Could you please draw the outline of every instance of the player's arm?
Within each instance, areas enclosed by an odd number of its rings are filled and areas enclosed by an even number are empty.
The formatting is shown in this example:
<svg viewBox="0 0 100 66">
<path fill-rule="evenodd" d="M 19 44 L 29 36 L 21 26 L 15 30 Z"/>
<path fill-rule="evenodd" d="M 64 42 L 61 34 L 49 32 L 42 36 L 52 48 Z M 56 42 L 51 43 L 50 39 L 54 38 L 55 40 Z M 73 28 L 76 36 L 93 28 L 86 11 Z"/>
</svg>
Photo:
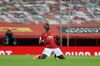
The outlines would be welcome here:
<svg viewBox="0 0 100 66">
<path fill-rule="evenodd" d="M 60 44 L 60 40 L 58 36 L 55 36 L 54 38 L 55 42 L 59 45 Z"/>
<path fill-rule="evenodd" d="M 39 39 L 39 44 L 42 44 L 44 41 L 41 36 Z"/>
</svg>

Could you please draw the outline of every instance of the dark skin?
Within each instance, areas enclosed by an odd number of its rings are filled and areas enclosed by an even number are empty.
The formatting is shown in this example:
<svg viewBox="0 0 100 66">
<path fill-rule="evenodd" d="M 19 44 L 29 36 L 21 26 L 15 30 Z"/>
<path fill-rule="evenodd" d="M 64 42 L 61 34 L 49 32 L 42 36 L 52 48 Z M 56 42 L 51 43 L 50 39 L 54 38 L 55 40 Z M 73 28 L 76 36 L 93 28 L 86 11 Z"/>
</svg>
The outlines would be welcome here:
<svg viewBox="0 0 100 66">
<path fill-rule="evenodd" d="M 50 27 L 48 23 L 47 23 L 45 24 L 44 25 L 45 30 L 47 33 L 50 29 Z M 39 56 L 39 59 L 46 59 L 47 55 L 43 54 Z M 58 56 L 58 57 L 53 53 L 55 58 L 64 59 L 66 58 L 62 55 Z M 55 40 L 57 41 L 56 38 Z"/>
</svg>

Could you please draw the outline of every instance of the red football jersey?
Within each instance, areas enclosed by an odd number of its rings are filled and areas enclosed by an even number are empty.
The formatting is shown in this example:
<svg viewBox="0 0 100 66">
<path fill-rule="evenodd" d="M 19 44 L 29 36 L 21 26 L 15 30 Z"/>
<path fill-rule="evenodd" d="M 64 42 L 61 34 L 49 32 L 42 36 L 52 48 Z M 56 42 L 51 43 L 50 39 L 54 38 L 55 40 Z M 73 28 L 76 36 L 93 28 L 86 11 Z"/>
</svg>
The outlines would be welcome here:
<svg viewBox="0 0 100 66">
<path fill-rule="evenodd" d="M 44 32 L 41 36 L 41 37 L 44 42 L 44 46 L 48 48 L 57 48 L 58 47 L 55 42 L 54 38 L 55 36 L 49 32 Z"/>
</svg>

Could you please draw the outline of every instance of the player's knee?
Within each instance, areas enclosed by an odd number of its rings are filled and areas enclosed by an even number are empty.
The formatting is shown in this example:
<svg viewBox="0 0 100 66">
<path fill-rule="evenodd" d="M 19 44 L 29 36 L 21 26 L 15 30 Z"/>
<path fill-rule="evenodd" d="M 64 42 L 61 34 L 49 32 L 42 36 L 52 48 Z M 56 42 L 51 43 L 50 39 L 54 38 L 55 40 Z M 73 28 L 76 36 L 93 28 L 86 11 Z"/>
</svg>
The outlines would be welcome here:
<svg viewBox="0 0 100 66">
<path fill-rule="evenodd" d="M 66 58 L 62 55 L 58 56 L 59 59 L 64 59 Z"/>
<path fill-rule="evenodd" d="M 38 58 L 41 59 L 46 59 L 47 55 L 43 54 Z"/>
</svg>

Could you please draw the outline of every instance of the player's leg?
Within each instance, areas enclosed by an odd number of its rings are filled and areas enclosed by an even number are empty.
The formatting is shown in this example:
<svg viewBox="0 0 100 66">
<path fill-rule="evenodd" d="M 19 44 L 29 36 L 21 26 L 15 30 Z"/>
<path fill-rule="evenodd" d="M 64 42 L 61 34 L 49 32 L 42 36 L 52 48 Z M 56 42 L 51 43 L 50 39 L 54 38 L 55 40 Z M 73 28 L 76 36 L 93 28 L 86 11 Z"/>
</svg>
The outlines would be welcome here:
<svg viewBox="0 0 100 66">
<path fill-rule="evenodd" d="M 46 48 L 45 48 L 42 54 L 42 55 L 39 56 L 39 59 L 44 59 L 51 55 L 52 51 L 52 49 Z"/>
<path fill-rule="evenodd" d="M 51 56 L 54 56 L 54 58 L 58 58 L 57 57 L 53 51 L 51 54 Z"/>
<path fill-rule="evenodd" d="M 53 51 L 57 57 L 57 58 L 61 59 L 65 59 L 65 58 L 62 52 L 59 48 L 55 48 L 57 49 L 53 49 Z"/>
<path fill-rule="evenodd" d="M 38 58 L 40 59 L 44 59 L 48 56 L 45 54 L 40 55 Z"/>
<path fill-rule="evenodd" d="M 56 58 L 62 59 L 65 59 L 64 55 L 61 55 Z"/>
</svg>

